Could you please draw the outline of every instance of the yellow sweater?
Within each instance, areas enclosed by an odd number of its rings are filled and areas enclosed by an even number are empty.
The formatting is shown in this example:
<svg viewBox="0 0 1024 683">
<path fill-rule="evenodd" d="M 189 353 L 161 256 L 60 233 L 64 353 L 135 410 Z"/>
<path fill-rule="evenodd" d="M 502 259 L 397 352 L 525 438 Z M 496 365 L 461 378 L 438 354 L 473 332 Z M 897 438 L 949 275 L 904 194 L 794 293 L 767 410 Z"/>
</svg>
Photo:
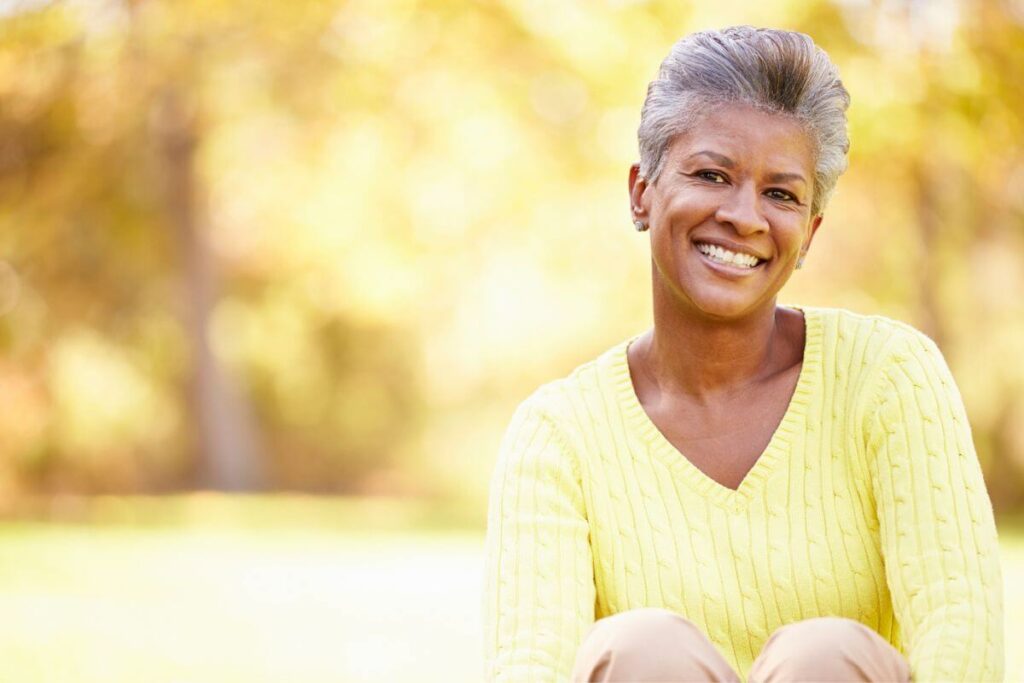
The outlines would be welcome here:
<svg viewBox="0 0 1024 683">
<path fill-rule="evenodd" d="M 678 611 L 696 623 L 744 679 L 770 633 L 782 625 L 814 616 L 835 615 L 855 619 L 874 629 L 907 656 L 915 681 L 998 681 L 1003 675 L 1002 592 L 995 524 L 962 402 L 948 367 L 934 342 L 913 328 L 885 318 L 823 308 L 802 307 L 807 332 L 803 364 L 791 403 L 766 449 L 735 492 L 713 481 L 682 456 L 649 420 L 632 389 L 624 341 L 561 379 L 542 386 L 517 409 L 503 441 L 490 489 L 483 614 L 487 681 L 566 681 L 578 647 L 593 620 L 634 608 L 652 606 Z"/>
</svg>

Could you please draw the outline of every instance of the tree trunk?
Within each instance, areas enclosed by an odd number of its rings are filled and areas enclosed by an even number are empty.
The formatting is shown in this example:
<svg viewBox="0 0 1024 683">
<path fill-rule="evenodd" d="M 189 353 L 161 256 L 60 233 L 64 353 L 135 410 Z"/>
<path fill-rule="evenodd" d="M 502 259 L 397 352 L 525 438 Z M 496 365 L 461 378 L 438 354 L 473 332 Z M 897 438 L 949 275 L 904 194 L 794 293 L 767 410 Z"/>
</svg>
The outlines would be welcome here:
<svg viewBox="0 0 1024 683">
<path fill-rule="evenodd" d="M 195 167 L 196 127 L 194 115 L 188 110 L 179 92 L 172 88 L 163 93 L 157 105 L 156 130 L 165 182 L 168 217 L 179 247 L 185 296 L 185 322 L 191 355 L 190 407 L 197 429 L 200 485 L 217 490 L 248 491 L 263 485 L 263 458 L 253 419 L 245 399 L 212 350 L 208 335 L 211 313 L 216 300 L 216 286 L 212 263 L 201 229 L 201 212 Z"/>
</svg>

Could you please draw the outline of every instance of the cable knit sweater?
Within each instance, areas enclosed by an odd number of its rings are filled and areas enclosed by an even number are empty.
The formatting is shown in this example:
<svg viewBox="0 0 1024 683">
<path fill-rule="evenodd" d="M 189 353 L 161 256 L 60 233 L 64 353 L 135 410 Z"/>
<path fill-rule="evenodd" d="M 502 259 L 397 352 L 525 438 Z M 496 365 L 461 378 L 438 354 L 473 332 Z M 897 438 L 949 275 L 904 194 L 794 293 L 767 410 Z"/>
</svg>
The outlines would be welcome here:
<svg viewBox="0 0 1024 683">
<path fill-rule="evenodd" d="M 566 681 L 579 645 L 595 619 L 649 605 L 679 612 L 698 625 L 744 679 L 770 633 L 786 623 L 832 614 L 857 620 L 874 629 L 907 656 L 915 681 L 998 681 L 1003 671 L 1001 579 L 995 524 L 961 399 L 942 354 L 930 339 L 902 322 L 835 309 L 797 307 L 805 313 L 806 339 L 802 368 L 790 403 L 768 446 L 735 491 L 716 483 L 678 452 L 647 417 L 633 390 L 626 355 L 629 339 L 532 394 L 516 411 L 502 444 L 491 485 L 485 567 L 484 617 L 487 681 Z"/>
</svg>

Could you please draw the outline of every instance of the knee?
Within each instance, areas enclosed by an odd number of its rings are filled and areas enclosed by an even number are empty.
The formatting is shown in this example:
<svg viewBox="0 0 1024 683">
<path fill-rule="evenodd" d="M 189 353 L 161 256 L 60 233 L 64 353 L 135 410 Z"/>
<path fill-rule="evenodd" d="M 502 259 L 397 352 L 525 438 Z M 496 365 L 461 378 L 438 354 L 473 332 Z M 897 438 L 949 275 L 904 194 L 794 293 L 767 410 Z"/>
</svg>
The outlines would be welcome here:
<svg viewBox="0 0 1024 683">
<path fill-rule="evenodd" d="M 871 630 L 856 620 L 838 617 L 819 617 L 789 624 L 778 629 L 770 637 L 751 671 L 750 681 L 792 680 L 797 681 L 830 680 L 860 680 L 849 676 L 857 668 L 864 642 L 871 648 Z"/>
<path fill-rule="evenodd" d="M 821 657 L 841 648 L 842 644 L 853 638 L 860 637 L 865 626 L 855 620 L 839 617 L 819 617 L 789 624 L 778 629 L 769 640 L 770 645 L 786 649 L 790 656 L 802 655 L 809 659 L 820 660 Z"/>
<path fill-rule="evenodd" d="M 698 627 L 679 614 L 660 608 L 638 608 L 607 617 L 596 622 L 578 652 L 573 670 L 572 681 L 656 681 L 681 680 L 738 681 L 736 675 Z"/>
<path fill-rule="evenodd" d="M 640 649 L 649 648 L 652 643 L 675 637 L 684 637 L 699 629 L 682 616 L 665 609 L 648 607 L 629 610 L 601 619 L 594 624 L 592 634 L 618 649 Z"/>
</svg>

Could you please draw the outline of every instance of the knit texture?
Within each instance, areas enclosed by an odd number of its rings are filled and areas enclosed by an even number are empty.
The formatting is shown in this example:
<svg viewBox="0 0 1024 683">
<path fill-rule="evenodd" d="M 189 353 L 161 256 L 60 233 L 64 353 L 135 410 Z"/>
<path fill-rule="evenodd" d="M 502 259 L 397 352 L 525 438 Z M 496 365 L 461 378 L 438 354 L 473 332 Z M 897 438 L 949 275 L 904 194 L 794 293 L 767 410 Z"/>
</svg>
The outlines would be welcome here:
<svg viewBox="0 0 1024 683">
<path fill-rule="evenodd" d="M 805 314 L 806 342 L 802 367 L 789 405 L 769 444 L 736 491 L 723 486 L 703 474 L 660 433 L 638 402 L 629 374 L 626 339 L 562 379 L 544 385 L 519 406 L 504 437 L 490 488 L 483 613 L 487 681 L 567 681 L 577 649 L 594 620 L 633 608 L 661 607 L 681 613 L 699 626 L 744 679 L 767 638 L 781 625 L 817 616 L 846 616 L 873 628 L 908 657 L 914 681 L 999 681 L 1003 676 L 1002 587 L 994 518 L 960 395 L 940 351 L 928 337 L 901 322 L 836 309 L 797 307 Z"/>
</svg>

